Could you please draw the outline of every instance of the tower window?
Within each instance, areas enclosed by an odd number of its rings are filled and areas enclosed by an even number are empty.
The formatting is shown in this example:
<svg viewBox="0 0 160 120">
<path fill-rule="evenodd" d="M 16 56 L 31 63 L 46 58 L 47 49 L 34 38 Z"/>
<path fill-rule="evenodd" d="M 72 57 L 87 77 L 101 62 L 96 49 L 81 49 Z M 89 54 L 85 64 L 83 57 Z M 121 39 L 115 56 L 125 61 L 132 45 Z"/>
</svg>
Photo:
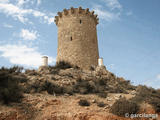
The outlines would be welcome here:
<svg viewBox="0 0 160 120">
<path fill-rule="evenodd" d="M 72 42 L 72 35 L 70 39 Z"/>
<path fill-rule="evenodd" d="M 82 20 L 80 20 L 80 25 L 82 22 Z"/>
</svg>

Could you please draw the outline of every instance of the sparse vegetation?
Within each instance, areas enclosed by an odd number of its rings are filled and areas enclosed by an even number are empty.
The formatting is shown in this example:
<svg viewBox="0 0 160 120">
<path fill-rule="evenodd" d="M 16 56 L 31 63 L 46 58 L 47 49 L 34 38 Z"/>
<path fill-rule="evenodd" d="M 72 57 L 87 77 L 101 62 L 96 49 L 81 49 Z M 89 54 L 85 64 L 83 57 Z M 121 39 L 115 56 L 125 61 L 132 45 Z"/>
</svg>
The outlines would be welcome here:
<svg viewBox="0 0 160 120">
<path fill-rule="evenodd" d="M 46 81 L 45 82 L 43 88 L 43 90 L 45 90 L 50 94 L 63 94 L 64 92 L 64 88 L 50 82 Z"/>
<path fill-rule="evenodd" d="M 53 94 L 59 95 L 64 94 L 66 92 L 64 87 L 62 87 L 52 82 L 46 81 L 40 81 L 42 82 L 38 81 L 35 81 L 34 84 L 30 85 L 27 86 L 29 87 L 27 87 L 25 92 L 28 93 L 32 92 L 30 91 L 34 92 L 38 92 L 39 93 L 43 91 L 47 91 L 49 93 L 47 94 L 55 95 Z"/>
<path fill-rule="evenodd" d="M 128 93 L 125 88 L 124 88 L 119 84 L 117 84 L 117 86 L 113 88 L 110 88 L 109 91 L 111 93 L 123 93 L 127 94 Z"/>
<path fill-rule="evenodd" d="M 23 67 L 16 66 L 12 66 L 14 67 L 8 68 L 2 67 L 0 70 L 2 72 L 6 72 L 10 74 L 15 74 L 13 75 L 21 73 L 23 69 Z"/>
<path fill-rule="evenodd" d="M 69 68 L 80 69 L 78 66 L 70 64 L 69 62 L 64 61 L 60 61 L 58 62 L 57 62 L 55 66 L 49 66 L 49 71 L 53 74 L 58 74 L 60 69 L 68 69 Z"/>
<path fill-rule="evenodd" d="M 93 71 L 95 70 L 95 67 L 94 66 L 90 66 L 90 70 Z"/>
<path fill-rule="evenodd" d="M 35 76 L 39 75 L 37 71 L 35 70 L 26 69 L 25 72 L 25 74 L 32 76 Z"/>
<path fill-rule="evenodd" d="M 107 92 L 101 92 L 96 94 L 98 95 L 98 96 L 102 98 L 106 98 L 108 94 Z"/>
<path fill-rule="evenodd" d="M 9 68 L 11 69 L 2 67 L 0 70 L 0 101 L 3 101 L 3 103 L 7 104 L 11 102 L 19 102 L 23 96 L 22 94 L 22 90 L 20 86 L 19 87 L 19 82 L 23 80 L 20 79 L 24 79 L 22 77 L 18 77 L 17 75 L 21 73 L 21 71 L 23 68 L 16 66 L 13 67 Z M 16 74 L 16 77 L 15 76 Z"/>
<path fill-rule="evenodd" d="M 93 93 L 94 87 L 87 81 L 83 80 L 80 78 L 79 78 L 73 87 L 73 91 L 76 93 L 84 94 Z"/>
<path fill-rule="evenodd" d="M 85 99 L 80 99 L 80 101 L 78 102 L 80 106 L 90 106 L 90 102 L 89 102 Z"/>
<path fill-rule="evenodd" d="M 103 102 L 98 102 L 97 105 L 99 107 L 105 107 L 107 105 Z"/>
<path fill-rule="evenodd" d="M 146 102 L 150 103 L 149 104 L 153 105 L 154 108 L 156 112 L 160 112 L 160 93 L 159 91 L 152 88 L 150 88 L 146 86 L 139 85 L 137 88 L 137 92 L 136 96 L 131 99 L 131 101 L 135 102 L 139 104 L 145 101 Z"/>
<path fill-rule="evenodd" d="M 122 86 L 121 87 L 125 88 L 127 90 L 135 90 L 137 88 L 135 86 L 131 85 L 131 84 L 130 80 L 125 80 L 121 81 L 123 80 L 118 80 L 118 84 Z"/>
<path fill-rule="evenodd" d="M 62 93 L 67 93 L 71 95 L 75 94 L 73 93 L 88 94 L 96 94 L 101 97 L 105 98 L 106 97 L 108 92 L 117 93 L 127 93 L 126 87 L 127 89 L 128 85 L 130 89 L 132 86 L 133 88 L 135 87 L 131 85 L 129 81 L 122 81 L 118 80 L 118 79 L 114 74 L 109 72 L 109 77 L 107 78 L 102 77 L 102 74 L 97 77 L 94 77 L 94 75 L 92 80 L 83 80 L 80 75 L 79 79 L 78 77 L 77 80 L 77 81 L 69 87 L 67 86 L 62 87 L 63 91 Z M 48 69 L 51 74 L 58 74 L 60 69 L 64 69 L 71 68 L 77 69 L 78 67 L 75 66 L 70 64 L 70 63 L 64 61 L 60 61 L 54 66 L 49 66 L 49 69 Z M 35 88 L 35 92 L 43 91 L 44 86 L 42 86 L 35 82 L 36 83 L 29 88 Z M 33 75 L 39 74 L 38 73 L 38 72 L 30 70 L 26 71 L 26 74 Z M 74 78 L 72 74 L 69 73 L 65 75 L 72 78 L 70 79 L 73 79 Z M 114 84 L 115 82 L 113 81 L 120 82 L 116 84 L 116 88 Z M 48 91 L 49 93 L 53 93 L 49 90 Z M 108 84 L 108 83 L 112 85 L 110 87 Z M 54 80 L 56 80 L 55 77 Z M 56 86 L 52 87 L 55 88 L 55 87 Z M 114 83 L 111 83 L 112 82 Z"/>
<path fill-rule="evenodd" d="M 62 86 L 58 83 L 57 82 L 56 78 L 57 79 L 54 75 L 44 78 L 40 73 L 35 70 L 31 70 L 27 69 L 23 74 L 23 68 L 21 67 L 15 66 L 10 68 L 6 68 L 2 67 L 0 70 L 0 101 L 2 101 L 6 104 L 10 103 L 11 102 L 19 102 L 23 96 L 23 91 L 26 93 L 30 93 L 46 91 L 50 94 L 53 95 L 61 95 L 66 94 L 73 95 L 77 93 L 80 94 L 95 94 L 99 96 L 99 97 L 106 98 L 109 92 L 110 93 L 123 93 L 127 94 L 129 90 L 135 90 L 137 95 L 129 100 L 121 99 L 115 103 L 112 107 L 111 111 L 115 114 L 122 116 L 125 111 L 124 109 L 126 109 L 130 112 L 136 112 L 139 108 L 138 104 L 143 103 L 141 102 L 146 102 L 152 105 L 154 108 L 156 112 L 160 112 L 160 90 L 155 90 L 155 89 L 140 85 L 138 87 L 131 85 L 130 81 L 126 81 L 122 78 L 120 78 L 116 77 L 113 73 L 109 73 L 107 77 L 103 77 L 103 74 L 94 76 L 93 75 L 92 79 L 83 79 L 83 76 L 79 75 L 79 76 L 76 81 L 71 81 L 71 84 Z M 58 63 L 54 66 L 53 67 L 49 67 L 49 72 L 51 73 L 58 74 L 59 70 L 62 69 L 73 68 L 78 69 L 68 63 L 62 61 L 62 62 Z M 75 75 L 74 77 L 73 74 L 69 72 L 61 75 L 66 76 L 71 79 L 75 79 Z M 97 103 L 98 107 L 102 107 L 106 105 L 101 103 Z M 122 111 L 118 111 L 115 106 L 122 107 Z M 29 79 L 29 81 L 26 76 L 27 76 L 35 78 L 33 80 Z M 37 77 L 41 77 L 40 79 Z M 23 85 L 23 90 L 22 88 Z M 82 103 L 83 105 L 83 100 Z"/>
<path fill-rule="evenodd" d="M 73 95 L 74 94 L 73 89 L 73 87 L 71 86 L 68 86 L 64 87 L 63 91 L 64 89 L 64 93 L 66 93 L 70 95 Z"/>
<path fill-rule="evenodd" d="M 139 105 L 136 103 L 132 101 L 127 100 L 124 98 L 122 98 L 118 100 L 111 106 L 110 112 L 114 114 L 119 116 L 123 116 L 124 117 L 126 113 L 131 114 L 136 114 L 139 110 Z"/>
<path fill-rule="evenodd" d="M 160 111 L 160 98 L 151 98 L 149 102 L 149 104 L 150 104 L 154 107 L 155 111 L 159 113 Z"/>
<path fill-rule="evenodd" d="M 77 66 L 73 65 L 68 62 L 64 61 L 59 61 L 59 63 L 58 61 L 54 67 L 56 69 L 62 69 L 75 68 L 80 68 Z"/>
<path fill-rule="evenodd" d="M 106 86 L 104 85 L 106 85 L 105 81 L 101 79 L 95 80 L 90 81 L 84 80 L 80 77 L 76 80 L 78 81 L 73 85 L 73 91 L 74 93 L 87 94 L 93 93 L 96 94 L 101 97 L 105 98 L 107 95 L 106 91 L 104 90 L 106 90 Z"/>
<path fill-rule="evenodd" d="M 34 83 L 29 86 L 29 84 L 27 89 L 29 89 L 26 91 L 38 92 L 38 93 L 47 89 L 44 88 L 45 85 L 45 82 L 35 81 Z"/>
<path fill-rule="evenodd" d="M 69 62 L 61 61 L 59 62 L 57 62 L 55 66 L 56 69 L 63 69 L 72 68 L 73 67 Z"/>
<path fill-rule="evenodd" d="M 128 79 L 127 81 L 122 78 L 117 78 L 116 83 L 116 87 L 112 88 L 109 89 L 109 92 L 114 93 L 123 93 L 128 94 L 127 90 L 134 90 L 137 88 L 135 86 L 131 85 L 130 81 Z M 114 76 L 113 74 L 112 76 Z"/>
<path fill-rule="evenodd" d="M 105 85 L 104 80 L 102 83 L 102 80 L 98 81 L 99 80 L 93 81 L 95 80 L 91 81 L 83 80 L 80 76 L 75 83 L 69 86 L 61 86 L 57 85 L 54 81 L 47 81 L 49 80 L 43 81 L 41 81 L 37 80 L 33 82 L 35 83 L 29 84 L 28 84 L 26 89 L 25 90 L 26 93 L 29 93 L 30 91 L 35 92 L 47 91 L 50 94 L 57 94 L 61 95 L 66 93 L 70 95 L 72 95 L 76 93 L 85 94 L 95 94 L 99 96 L 99 97 L 106 98 L 106 97 L 108 93 L 109 92 L 105 91 Z"/>
</svg>

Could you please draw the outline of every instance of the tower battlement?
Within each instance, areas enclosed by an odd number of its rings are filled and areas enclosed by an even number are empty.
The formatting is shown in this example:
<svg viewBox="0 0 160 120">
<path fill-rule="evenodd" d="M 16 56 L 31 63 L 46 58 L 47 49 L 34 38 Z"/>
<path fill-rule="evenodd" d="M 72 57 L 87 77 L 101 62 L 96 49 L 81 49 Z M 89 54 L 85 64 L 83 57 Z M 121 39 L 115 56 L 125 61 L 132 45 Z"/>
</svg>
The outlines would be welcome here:
<svg viewBox="0 0 160 120">
<path fill-rule="evenodd" d="M 58 12 L 57 15 L 59 16 L 55 16 L 55 22 L 57 26 L 58 24 L 60 19 L 64 18 L 62 17 L 71 16 L 87 16 L 93 18 L 93 21 L 94 19 L 96 26 L 99 22 L 99 18 L 97 16 L 99 15 L 95 14 L 94 15 L 94 11 L 89 11 L 89 8 L 83 9 L 81 8 L 83 7 L 75 8 L 71 7 L 70 9 L 63 9 L 63 11 L 62 12 Z"/>
</svg>

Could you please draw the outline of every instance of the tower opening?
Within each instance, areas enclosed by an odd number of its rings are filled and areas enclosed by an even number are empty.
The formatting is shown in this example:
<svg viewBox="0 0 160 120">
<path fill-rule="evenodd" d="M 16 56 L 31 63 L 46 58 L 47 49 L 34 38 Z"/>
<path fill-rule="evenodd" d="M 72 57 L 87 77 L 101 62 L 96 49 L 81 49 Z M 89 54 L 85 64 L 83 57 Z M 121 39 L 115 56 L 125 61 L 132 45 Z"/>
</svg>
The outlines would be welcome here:
<svg viewBox="0 0 160 120">
<path fill-rule="evenodd" d="M 72 42 L 72 35 L 70 39 Z"/>
<path fill-rule="evenodd" d="M 80 18 L 80 23 L 81 25 L 82 21 Z"/>
</svg>

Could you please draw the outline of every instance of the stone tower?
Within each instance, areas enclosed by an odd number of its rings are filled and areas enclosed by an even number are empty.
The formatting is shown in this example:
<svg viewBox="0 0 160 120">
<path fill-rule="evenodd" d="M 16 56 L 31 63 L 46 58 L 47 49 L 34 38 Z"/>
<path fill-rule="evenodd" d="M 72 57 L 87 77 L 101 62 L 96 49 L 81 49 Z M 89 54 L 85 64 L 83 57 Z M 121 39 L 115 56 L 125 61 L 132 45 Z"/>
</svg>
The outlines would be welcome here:
<svg viewBox="0 0 160 120">
<path fill-rule="evenodd" d="M 98 47 L 97 34 L 96 25 L 98 24 L 98 20 L 97 15 L 94 14 L 94 10 L 90 12 L 88 8 L 86 9 L 82 9 L 81 7 L 77 8 L 70 7 L 72 8 L 68 9 L 64 9 L 63 12 L 58 12 L 58 16 L 55 16 L 55 22 L 58 27 L 58 43 L 57 58 L 57 62 L 62 61 L 66 61 L 78 66 L 83 69 L 88 69 L 92 66 L 97 66 L 98 64 L 98 60 L 99 56 Z"/>
</svg>

